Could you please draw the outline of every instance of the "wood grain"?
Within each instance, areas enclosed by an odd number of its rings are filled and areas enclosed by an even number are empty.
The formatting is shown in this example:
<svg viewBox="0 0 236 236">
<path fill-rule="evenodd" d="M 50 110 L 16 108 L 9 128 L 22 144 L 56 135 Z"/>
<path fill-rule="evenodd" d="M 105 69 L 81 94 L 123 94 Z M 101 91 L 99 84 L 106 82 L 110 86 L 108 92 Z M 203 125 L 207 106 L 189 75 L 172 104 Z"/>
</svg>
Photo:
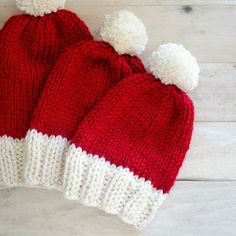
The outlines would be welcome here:
<svg viewBox="0 0 236 236">
<path fill-rule="evenodd" d="M 198 58 L 199 62 L 211 63 L 215 62 L 232 63 L 236 62 L 236 49 L 235 45 L 236 33 L 235 26 L 232 22 L 236 22 L 236 6 L 226 6 L 228 5 L 220 6 L 212 5 L 204 6 L 200 5 L 192 7 L 190 11 L 186 10 L 184 6 L 160 6 L 156 5 L 152 6 L 143 6 L 139 5 L 120 7 L 122 6 L 105 6 L 99 7 L 78 5 L 68 1 L 68 8 L 78 13 L 87 23 L 96 36 L 100 26 L 100 25 L 104 18 L 104 15 L 115 10 L 122 9 L 127 9 L 132 11 L 140 17 L 147 27 L 147 30 L 150 38 L 146 52 L 144 54 L 144 58 L 147 59 L 152 51 L 160 44 L 166 42 L 175 42 L 183 44 Z M 4 6 L 0 7 L 1 16 L 0 17 L 0 24 L 2 25 L 6 21 L 8 17 L 17 13 L 16 8 L 13 6 Z"/>
<path fill-rule="evenodd" d="M 192 142 L 191 141 L 191 146 L 179 174 L 178 179 L 191 180 L 236 180 L 236 122 L 199 122 L 195 123 Z"/>
<path fill-rule="evenodd" d="M 236 4 L 235 0 L 144 0 L 146 1 L 140 0 L 94 0 L 90 1 L 86 0 L 67 0 L 67 2 L 69 2 L 82 6 L 105 6 L 109 5 L 113 6 L 116 5 L 120 6 L 137 5 L 236 5 Z M 15 4 L 15 0 L 0 0 L 0 4 L 5 5 L 11 5 Z"/>
<path fill-rule="evenodd" d="M 218 63 L 201 63 L 200 66 L 201 71 L 199 83 L 198 87 L 194 91 L 190 93 L 190 97 L 192 97 L 195 107 L 195 120 L 200 122 L 205 121 L 210 121 L 229 122 L 236 121 L 236 64 Z"/>
<path fill-rule="evenodd" d="M 236 179 L 236 172 L 232 167 L 236 169 L 235 164 L 236 130 L 234 121 L 236 121 L 236 95 L 235 91 L 236 85 L 236 63 L 200 63 L 201 72 L 201 76 L 198 88 L 190 94 L 194 101 L 196 113 L 196 121 L 195 130 L 191 147 L 188 156 L 179 176 L 180 179 L 210 179 L 214 180 L 219 179 Z M 215 35 L 211 32 L 223 31 L 227 28 L 233 26 L 231 19 L 236 16 L 235 12 L 236 7 L 214 6 L 209 6 L 206 8 L 202 6 L 197 6 L 197 11 L 192 14 L 187 14 L 178 6 L 158 6 L 152 7 L 146 6 L 142 7 L 133 5 L 130 9 L 135 11 L 147 24 L 149 31 L 153 33 L 158 28 L 163 31 L 160 35 L 176 34 L 174 38 L 181 42 L 181 37 L 187 38 L 190 34 L 192 38 L 191 44 L 196 46 L 196 54 L 201 47 L 202 43 L 197 36 L 193 37 L 195 31 L 190 23 L 186 21 L 185 17 L 189 18 L 193 24 L 200 25 L 209 28 L 209 21 L 211 17 L 216 18 L 221 14 L 226 15 L 218 20 L 214 23 L 212 31 L 206 31 L 207 38 L 214 38 Z M 71 9 L 81 14 L 86 21 L 90 25 L 95 36 L 104 14 L 118 8 L 111 6 L 99 8 L 99 11 L 92 7 L 80 7 L 80 4 L 76 4 L 72 1 L 68 1 L 68 5 L 71 5 Z M 222 45 L 230 48 L 230 55 L 235 59 L 235 52 L 236 47 L 232 47 L 235 31 L 231 31 L 230 36 L 222 41 Z M 165 21 L 169 22 L 172 28 L 166 31 L 166 27 L 155 27 L 156 23 Z M 9 11 L 1 11 L 0 7 L 0 12 L 3 12 L 1 19 L 9 17 Z M 177 24 L 170 23 L 169 18 L 174 17 L 179 19 Z M 224 27 L 221 24 L 226 18 L 229 22 L 230 26 Z M 217 57 L 222 59 L 222 55 L 227 53 L 217 51 Z M 210 52 L 204 49 L 204 57 L 208 57 Z M 142 57 L 147 65 L 147 55 Z M 15 11 L 13 6 L 5 8 Z M 228 44 L 229 37 L 232 42 Z M 150 44 L 154 44 L 152 38 Z M 215 44 L 214 40 L 209 44 Z M 195 51 L 192 45 L 191 51 Z M 156 9 L 159 14 L 155 14 Z M 221 123 L 223 122 L 232 122 L 230 123 Z"/>
<path fill-rule="evenodd" d="M 146 1 L 140 0 L 95 0 L 91 1 L 85 0 L 73 0 L 69 2 L 71 2 L 75 4 L 84 5 L 99 5 L 97 6 L 105 5 L 120 5 L 124 6 L 131 5 L 236 5 L 236 4 L 235 0 L 144 0 Z"/>
<path fill-rule="evenodd" d="M 235 166 L 235 151 L 236 143 L 235 139 L 236 135 L 235 123 L 221 123 L 222 122 L 229 122 L 236 121 L 236 95 L 235 91 L 236 85 L 236 63 L 200 63 L 201 75 L 199 86 L 194 92 L 190 94 L 195 104 L 196 118 L 196 122 L 208 122 L 204 124 L 200 123 L 196 123 L 196 128 L 194 133 L 192 147 L 190 150 L 183 169 L 180 173 L 179 178 L 186 179 L 235 179 L 236 172 L 231 168 L 231 161 L 234 168 Z M 157 17 L 152 9 L 150 14 L 144 11 L 153 8 L 134 7 L 130 7 L 138 12 L 141 17 L 147 20 L 148 28 L 154 28 L 155 23 L 150 19 L 155 19 L 160 17 L 160 20 L 167 19 L 169 15 L 168 11 L 171 10 L 174 15 L 181 20 L 170 31 L 179 31 L 186 35 L 185 31 L 180 31 L 184 29 L 183 15 L 187 15 L 183 11 L 177 13 L 178 6 L 171 7 L 167 6 L 157 8 L 161 13 Z M 207 12 L 211 15 L 215 14 L 214 18 L 220 15 L 221 10 L 225 16 L 215 22 L 214 28 L 213 32 L 223 30 L 229 26 L 223 27 L 218 23 L 226 18 L 231 19 L 233 11 L 231 7 L 219 6 L 221 7 L 211 6 L 206 8 L 201 6 L 197 6 L 200 12 L 196 13 L 200 19 L 193 15 L 189 15 L 190 19 L 198 25 L 203 23 L 202 17 L 207 21 Z M 105 13 L 115 9 L 114 7 L 102 7 L 100 12 L 91 7 L 83 7 L 79 8 L 79 4 L 72 7 L 76 12 L 80 12 L 83 17 L 87 19 L 92 29 L 96 33 L 98 28 L 97 24 L 103 17 Z M 197 37 L 192 37 L 192 43 L 196 45 L 197 52 L 201 43 Z M 9 15 L 9 12 L 0 9 L 6 19 Z M 219 164 L 215 169 L 210 167 L 214 161 Z M 190 36 L 194 34 L 189 23 L 188 28 Z M 235 56 L 234 50 L 236 46 L 231 49 L 231 55 Z M 210 31 L 206 31 L 210 38 L 213 36 Z M 221 42 L 227 46 L 227 39 Z M 209 51 L 205 50 L 205 55 L 209 56 Z M 6 8 L 15 11 L 15 7 Z M 220 56 L 224 53 L 219 52 L 216 53 Z M 206 11 L 203 15 L 200 10 Z M 160 30 L 165 30 L 165 27 L 161 27 Z M 220 123 L 211 123 L 219 120 Z M 143 60 L 147 63 L 145 56 Z M 69 5 L 72 4 L 72 2 L 68 2 Z M 206 24 L 207 29 L 210 26 Z M 175 36 L 179 37 L 180 33 Z M 232 26 L 232 22 L 228 22 Z M 229 36 L 233 39 L 233 35 Z M 212 44 L 216 43 L 213 40 Z"/>
<path fill-rule="evenodd" d="M 194 125 L 194 130 L 192 139 L 191 144 L 179 173 L 177 177 L 178 180 L 185 180 L 200 181 L 204 180 L 211 181 L 229 181 L 236 180 L 236 139 L 236 122 L 196 122 Z"/>
<path fill-rule="evenodd" d="M 116 217 L 95 209 L 85 207 L 77 203 L 64 200 L 61 193 L 51 191 L 27 189 L 16 189 L 0 191 L 0 236 L 65 236 L 69 235 L 92 236 L 96 235 L 129 236 L 220 236 L 234 236 L 236 231 L 236 182 L 228 180 L 236 180 L 236 49 L 236 32 L 235 28 L 236 16 L 236 0 L 98 0 L 67 0 L 67 8 L 77 12 L 88 24 L 94 34 L 98 39 L 98 31 L 105 14 L 118 9 L 127 9 L 132 11 L 140 17 L 146 25 L 149 36 L 149 41 L 147 49 L 142 57 L 146 65 L 150 54 L 160 43 L 169 42 L 176 42 L 181 43 L 195 55 L 200 63 L 201 76 L 198 88 L 190 94 L 194 102 L 196 112 L 194 132 L 191 146 L 179 175 L 178 180 L 169 197 L 161 208 L 152 224 L 142 232 L 138 232 L 131 227 L 124 224 Z M 10 16 L 20 13 L 15 6 L 15 0 L 0 0 L 0 29 Z"/>
<path fill-rule="evenodd" d="M 201 75 L 199 86 L 191 95 L 195 104 L 196 112 L 196 121 L 236 121 L 236 95 L 235 91 L 236 85 L 236 63 L 200 63 Z M 149 30 L 153 35 L 158 28 L 159 28 L 159 31 L 165 31 L 160 33 L 161 37 L 160 36 L 161 41 L 165 36 L 171 38 L 169 34 L 171 32 L 173 36 L 173 41 L 182 42 L 181 37 L 184 37 L 188 42 L 188 35 L 194 35 L 194 34 L 191 24 L 178 21 L 178 25 L 172 25 L 170 29 L 166 33 L 166 27 L 154 27 L 155 21 L 153 23 L 150 19 L 157 19 L 157 22 L 162 21 L 165 13 L 168 13 L 167 7 L 162 7 L 161 16 L 155 16 L 153 15 L 149 17 L 149 14 L 145 14 L 145 10 L 138 9 L 144 20 L 146 19 Z M 100 10 L 95 12 L 94 8 L 81 7 L 81 10 L 77 7 L 72 7 L 77 12 L 81 12 L 81 14 L 91 27 L 95 35 L 97 34 L 99 26 L 105 12 L 109 12 L 110 7 L 106 8 L 107 10 L 102 9 L 103 13 Z M 235 44 L 236 34 L 236 30 L 232 30 L 230 37 L 225 37 L 226 39 L 222 40 L 222 44 L 227 45 L 226 47 L 222 47 L 222 53 L 220 49 L 216 51 L 217 53 L 215 61 L 219 60 L 219 61 L 223 60 L 222 56 L 231 57 L 235 62 L 236 49 Z M 209 50 L 201 48 L 206 46 L 215 44 L 216 48 L 218 44 L 213 40 L 212 43 L 208 43 L 201 41 L 197 35 L 195 35 L 190 42 L 189 48 L 197 57 L 199 56 L 198 60 L 201 61 L 201 55 L 205 58 L 209 57 Z M 147 63 L 147 59 L 154 48 L 154 40 L 156 37 L 150 37 L 150 41 L 147 52 L 142 57 L 146 65 Z M 4 13 L 0 18 L 1 24 L 9 17 L 9 8 L 14 12 L 14 7 L 7 7 L 8 11 L 0 11 Z M 218 19 L 218 23 L 216 21 L 212 31 L 217 32 L 221 25 L 217 25 L 222 19 Z M 195 20 L 196 25 L 203 24 L 203 20 L 191 17 L 190 17 L 194 23 Z M 206 31 L 207 38 L 214 38 L 214 35 L 211 31 Z M 214 14 L 219 15 L 218 12 L 230 8 L 220 7 Z M 177 13 L 177 7 L 170 7 L 176 15 Z M 182 18 L 183 13 L 179 13 L 177 17 Z M 222 17 L 224 19 L 228 17 L 229 18 L 228 10 L 226 16 Z M 212 11 L 212 7 L 210 7 L 208 11 Z M 167 15 L 164 19 L 168 20 Z M 236 12 L 236 6 L 233 10 Z M 187 27 L 186 31 L 182 30 Z M 231 40 L 230 44 L 227 40 Z M 228 27 L 221 27 L 224 29 Z M 206 18 L 205 21 L 209 21 Z"/>
<path fill-rule="evenodd" d="M 236 6 L 221 6 L 220 8 L 215 6 L 197 6 L 193 7 L 191 12 L 187 13 L 182 6 L 129 6 L 125 8 L 132 11 L 141 18 L 146 26 L 149 37 L 149 42 L 143 58 L 147 59 L 153 50 L 162 43 L 171 42 L 181 43 L 193 53 L 197 57 L 199 62 L 235 62 L 236 49 L 235 45 L 236 33 L 235 28 L 231 21 L 236 21 Z M 72 5 L 68 8 L 79 13 L 86 21 L 92 30 L 92 31 L 97 33 L 99 30 L 99 26 L 103 20 L 104 15 L 115 10 L 124 8 L 118 7 L 103 7 L 98 9 L 93 7 L 80 7 Z"/>
<path fill-rule="evenodd" d="M 130 226 L 124 224 L 115 216 L 109 215 L 99 210 L 83 206 L 77 202 L 67 201 L 62 198 L 62 194 L 58 192 L 35 189 L 17 189 L 9 191 L 0 191 L 0 235 L 9 236 L 42 236 L 40 235 L 49 236 L 55 235 L 60 236 L 92 236 L 96 235 L 109 236 L 152 236 L 156 235 L 167 236 L 181 236 L 185 235 L 198 236 L 234 236 L 236 229 L 236 190 L 236 182 L 231 182 L 227 183 L 223 182 L 177 182 L 172 192 L 158 212 L 157 216 L 148 228 L 141 232 L 137 231 Z"/>
</svg>

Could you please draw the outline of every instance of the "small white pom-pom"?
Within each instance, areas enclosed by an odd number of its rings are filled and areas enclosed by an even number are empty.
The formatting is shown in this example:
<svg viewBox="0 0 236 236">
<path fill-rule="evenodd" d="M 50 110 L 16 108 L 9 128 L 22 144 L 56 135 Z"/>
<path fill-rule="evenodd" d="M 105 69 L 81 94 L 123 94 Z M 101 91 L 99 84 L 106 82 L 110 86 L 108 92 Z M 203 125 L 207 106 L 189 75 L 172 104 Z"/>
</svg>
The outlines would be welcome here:
<svg viewBox="0 0 236 236">
<path fill-rule="evenodd" d="M 179 44 L 167 43 L 169 44 L 164 44 L 159 47 L 156 51 L 155 50 L 149 60 L 150 70 L 151 72 L 165 84 L 173 84 L 185 91 L 190 91 L 196 87 L 198 83 L 200 70 L 197 62 L 195 57 L 187 50 L 183 46 Z"/>
<path fill-rule="evenodd" d="M 60 9 L 64 8 L 65 2 L 67 0 L 16 0 L 16 4 L 19 9 L 30 15 L 37 16 L 42 16 L 50 13 L 55 12 L 59 9 Z"/>
<path fill-rule="evenodd" d="M 131 12 L 124 10 L 120 10 L 122 11 L 117 11 L 110 14 L 106 15 L 104 23 L 100 31 L 100 34 L 103 40 L 111 44 L 118 53 L 121 54 L 139 55 L 143 52 L 146 46 L 148 39 L 145 26 L 140 19 Z"/>
</svg>

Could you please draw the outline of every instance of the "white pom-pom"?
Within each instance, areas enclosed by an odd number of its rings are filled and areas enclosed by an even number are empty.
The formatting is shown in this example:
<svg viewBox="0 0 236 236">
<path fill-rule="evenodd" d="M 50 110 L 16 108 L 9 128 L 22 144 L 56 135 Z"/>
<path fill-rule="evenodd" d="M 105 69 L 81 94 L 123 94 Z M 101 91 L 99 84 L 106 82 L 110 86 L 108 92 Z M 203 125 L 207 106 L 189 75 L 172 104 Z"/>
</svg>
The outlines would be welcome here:
<svg viewBox="0 0 236 236">
<path fill-rule="evenodd" d="M 120 10 L 122 11 L 117 11 L 110 14 L 106 15 L 104 23 L 100 31 L 100 35 L 101 35 L 103 40 L 110 43 L 119 54 L 124 54 L 137 55 L 141 54 L 144 50 L 148 40 L 148 38 L 145 27 L 141 20 L 131 12 L 124 10 Z"/>
<path fill-rule="evenodd" d="M 195 57 L 187 50 L 183 46 L 178 44 L 169 43 L 160 46 L 156 51 L 154 51 L 149 61 L 150 69 L 151 72 L 165 84 L 174 84 L 181 89 L 185 91 L 190 91 L 196 87 L 198 83 L 200 70 L 197 62 Z"/>
<path fill-rule="evenodd" d="M 67 0 L 16 0 L 16 4 L 19 9 L 27 13 L 28 14 L 35 16 L 42 16 L 50 13 L 55 12 L 59 9 L 60 9 L 64 8 L 65 2 Z"/>
</svg>

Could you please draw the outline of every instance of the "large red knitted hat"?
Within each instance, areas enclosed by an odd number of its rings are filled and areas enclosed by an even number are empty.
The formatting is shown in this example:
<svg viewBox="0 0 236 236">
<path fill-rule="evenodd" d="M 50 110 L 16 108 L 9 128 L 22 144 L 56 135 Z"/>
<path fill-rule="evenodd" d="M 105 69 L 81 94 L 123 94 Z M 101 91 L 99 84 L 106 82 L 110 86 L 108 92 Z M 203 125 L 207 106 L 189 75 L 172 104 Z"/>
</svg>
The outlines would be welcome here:
<svg viewBox="0 0 236 236">
<path fill-rule="evenodd" d="M 63 6 L 64 0 L 17 0 L 17 6 L 28 14 L 19 15 L 11 17 L 0 32 L 0 105 L 1 109 L 0 114 L 0 184 L 8 186 L 8 187 L 20 184 L 22 181 L 23 159 L 23 146 L 24 138 L 29 127 L 34 108 L 44 83 L 57 59 L 64 49 L 73 44 L 85 39 L 93 39 L 87 27 L 74 13 L 66 10 L 60 10 Z"/>
<path fill-rule="evenodd" d="M 143 73 L 145 70 L 142 63 L 137 57 L 121 53 L 138 53 L 142 51 L 147 41 L 146 31 L 144 26 L 138 18 L 132 13 L 125 11 L 118 11 L 107 16 L 101 31 L 103 36 L 109 31 L 116 31 L 119 36 L 124 32 L 124 24 L 118 24 L 120 20 L 125 20 L 125 26 L 135 23 L 135 27 L 130 27 L 131 36 L 133 29 L 140 29 L 133 33 L 140 40 L 142 35 L 142 46 L 134 47 L 135 42 L 130 49 L 126 41 L 118 45 L 112 45 L 107 42 L 89 41 L 81 42 L 69 48 L 61 57 L 49 77 L 35 110 L 30 127 L 26 137 L 26 151 L 25 180 L 27 184 L 34 185 L 39 185 L 48 188 L 61 188 L 62 184 L 64 157 L 65 152 L 69 145 L 69 141 L 87 112 L 91 110 L 99 99 L 112 87 L 122 79 L 135 73 Z M 103 40 L 112 42 L 107 38 Z"/>
<path fill-rule="evenodd" d="M 175 181 L 177 175 L 189 146 L 192 134 L 194 115 L 194 108 L 191 100 L 181 89 L 188 90 L 192 89 L 197 85 L 199 68 L 195 58 L 185 49 L 181 45 L 167 44 L 161 46 L 153 55 L 150 61 L 150 69 L 154 75 L 147 73 L 136 74 L 129 77 L 120 82 L 104 96 L 91 112 L 84 119 L 73 138 L 66 159 L 64 179 L 64 192 L 67 199 L 78 200 L 87 205 L 100 208 L 111 214 L 116 214 L 124 221 L 140 229 L 146 226 L 154 216 L 157 209 L 168 194 Z"/>
</svg>

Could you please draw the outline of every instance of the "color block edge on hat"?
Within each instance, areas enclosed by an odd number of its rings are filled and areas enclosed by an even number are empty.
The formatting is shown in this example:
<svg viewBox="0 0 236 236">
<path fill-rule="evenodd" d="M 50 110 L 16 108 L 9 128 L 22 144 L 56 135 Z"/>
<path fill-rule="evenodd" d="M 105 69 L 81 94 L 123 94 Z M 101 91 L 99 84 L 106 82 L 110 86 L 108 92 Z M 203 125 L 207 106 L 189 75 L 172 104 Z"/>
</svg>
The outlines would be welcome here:
<svg viewBox="0 0 236 236">
<path fill-rule="evenodd" d="M 154 218 L 157 210 L 164 201 L 168 194 L 156 189 L 152 186 L 151 182 L 134 175 L 128 168 L 118 167 L 110 163 L 97 155 L 89 154 L 81 148 L 72 144 L 67 155 L 65 166 L 63 189 L 66 199 L 76 200 L 85 205 L 98 208 L 105 211 L 107 213 L 116 215 L 124 222 L 131 225 L 140 230 L 146 227 Z"/>
<path fill-rule="evenodd" d="M 63 159 L 64 153 L 68 149 L 69 141 L 61 136 L 48 136 L 34 130 L 29 130 L 27 133 L 26 138 L 16 139 L 5 135 L 0 138 L 0 186 L 4 188 L 21 187 L 27 187 L 32 188 L 32 187 L 48 189 L 61 190 L 62 188 L 63 168 L 65 160 Z"/>
<path fill-rule="evenodd" d="M 25 177 L 19 181 L 15 181 L 12 185 L 16 186 L 52 189 L 63 191 L 66 199 L 72 200 L 76 200 L 87 206 L 96 207 L 110 214 L 115 214 L 124 222 L 132 225 L 140 230 L 146 227 L 154 218 L 157 210 L 168 195 L 161 190 L 155 189 L 150 182 L 133 174 L 129 169 L 121 166 L 117 166 L 96 155 L 89 154 L 73 144 L 69 146 L 69 141 L 61 136 L 49 136 L 35 130 L 29 130 L 24 141 L 30 149 L 25 150 L 28 154 L 29 159 L 24 159 L 19 163 L 15 162 L 20 172 L 20 177 Z M 16 166 L 13 165 L 11 169 L 6 169 L 10 178 L 13 176 L 11 172 L 18 173 Z M 12 150 L 17 149 L 17 146 L 11 146 Z M 0 169 L 0 182 L 2 177 L 1 175 L 2 169 Z M 24 145 L 19 149 L 23 152 Z"/>
</svg>

